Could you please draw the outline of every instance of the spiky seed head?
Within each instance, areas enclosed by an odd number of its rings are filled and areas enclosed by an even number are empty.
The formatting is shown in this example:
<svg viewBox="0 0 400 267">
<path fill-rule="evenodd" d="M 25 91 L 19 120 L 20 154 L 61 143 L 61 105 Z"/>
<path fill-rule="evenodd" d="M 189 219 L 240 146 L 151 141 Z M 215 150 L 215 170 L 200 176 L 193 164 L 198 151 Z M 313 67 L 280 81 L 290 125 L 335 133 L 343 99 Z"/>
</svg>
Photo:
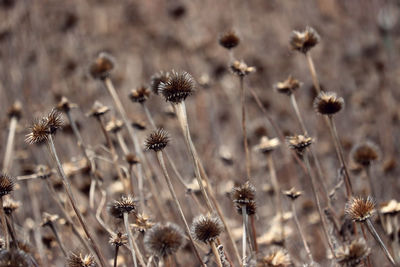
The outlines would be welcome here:
<svg viewBox="0 0 400 267">
<path fill-rule="evenodd" d="M 108 106 L 103 105 L 101 102 L 97 101 L 96 100 L 92 107 L 90 111 L 86 114 L 88 116 L 99 117 L 105 114 L 110 110 Z"/>
<path fill-rule="evenodd" d="M 140 162 L 139 158 L 135 155 L 131 153 L 128 153 L 125 157 L 126 162 L 130 165 L 134 165 Z"/>
<path fill-rule="evenodd" d="M 219 44 L 223 47 L 229 50 L 234 48 L 239 45 L 240 41 L 240 39 L 236 33 L 232 30 L 231 30 L 222 34 L 219 38 Z"/>
<path fill-rule="evenodd" d="M 145 86 L 142 86 L 138 88 L 131 91 L 129 95 L 129 99 L 130 98 L 132 102 L 143 103 L 149 98 L 150 94 L 150 90 Z"/>
<path fill-rule="evenodd" d="M 61 99 L 58 103 L 56 107 L 59 111 L 65 112 L 69 112 L 71 109 L 72 108 L 76 108 L 77 106 L 76 104 L 70 103 L 70 101 L 64 96 L 63 95 Z"/>
<path fill-rule="evenodd" d="M 57 130 L 62 128 L 63 123 L 60 112 L 55 109 L 52 109 L 52 110 L 47 116 L 45 119 L 48 130 L 50 134 L 55 134 Z"/>
<path fill-rule="evenodd" d="M 8 109 L 7 116 L 8 114 L 9 118 L 15 117 L 16 118 L 19 120 L 21 118 L 22 114 L 22 103 L 19 101 L 15 101 L 12 106 Z"/>
<path fill-rule="evenodd" d="M 160 82 L 159 89 L 161 93 L 164 97 L 166 101 L 171 102 L 177 104 L 185 100 L 188 96 L 192 95 L 195 90 L 195 82 L 193 78 L 189 73 L 185 72 L 177 72 L 172 70 L 170 74 L 170 78 L 165 82 Z"/>
<path fill-rule="evenodd" d="M 30 255 L 21 249 L 12 249 L 8 250 L 4 249 L 0 251 L 0 266 L 5 267 L 9 266 L 10 267 L 30 267 L 37 266 L 37 264 L 34 264 Z"/>
<path fill-rule="evenodd" d="M 372 162 L 378 160 L 379 158 L 379 153 L 380 155 L 379 148 L 375 144 L 370 141 L 367 141 L 367 142 L 359 144 L 354 147 L 351 152 L 351 156 L 354 162 L 361 165 L 365 167 L 369 166 Z"/>
<path fill-rule="evenodd" d="M 149 229 L 154 226 L 154 224 L 149 218 L 146 214 L 140 213 L 142 214 L 137 214 L 135 221 L 131 226 L 137 231 L 144 233 Z"/>
<path fill-rule="evenodd" d="M 21 206 L 21 202 L 19 201 L 14 200 L 11 198 L 6 198 L 3 203 L 3 207 L 5 214 L 10 215 Z"/>
<path fill-rule="evenodd" d="M 91 75 L 94 79 L 98 79 L 103 80 L 109 76 L 115 65 L 115 61 L 113 57 L 109 54 L 105 52 L 101 52 L 97 57 L 92 63 L 90 66 L 90 70 L 89 70 Z"/>
<path fill-rule="evenodd" d="M 168 133 L 163 129 L 161 128 L 149 135 L 145 142 L 146 149 L 148 150 L 152 150 L 156 152 L 161 151 L 166 147 L 169 141 Z"/>
<path fill-rule="evenodd" d="M 344 106 L 344 101 L 342 97 L 338 97 L 336 93 L 334 92 L 325 92 L 321 91 L 315 99 L 313 104 L 314 108 L 319 114 L 326 115 L 333 115 L 342 110 Z"/>
<path fill-rule="evenodd" d="M 37 120 L 32 124 L 30 128 L 30 132 L 26 135 L 26 137 L 25 141 L 29 144 L 41 144 L 47 141 L 49 132 L 48 130 L 46 121 L 43 119 L 39 120 Z"/>
<path fill-rule="evenodd" d="M 282 191 L 284 192 L 282 193 L 293 201 L 297 199 L 297 198 L 301 196 L 302 192 L 300 191 L 298 191 L 293 187 L 289 190 Z"/>
<path fill-rule="evenodd" d="M 354 221 L 362 222 L 370 218 L 373 214 L 374 213 L 375 203 L 371 196 L 369 196 L 365 199 L 361 197 L 354 197 L 349 200 L 346 204 L 345 211 L 348 216 Z"/>
<path fill-rule="evenodd" d="M 94 256 L 90 254 L 85 255 L 79 254 L 72 254 L 68 257 L 67 262 L 68 267 L 97 267 L 97 265 L 95 261 Z"/>
<path fill-rule="evenodd" d="M 52 214 L 45 212 L 44 211 L 42 218 L 41 226 L 49 226 L 55 222 L 59 219 L 59 216 L 56 214 Z"/>
<path fill-rule="evenodd" d="M 266 136 L 263 136 L 260 140 L 259 144 L 253 148 L 264 154 L 268 154 L 276 149 L 280 144 L 280 142 L 278 138 L 274 138 L 270 139 Z"/>
<path fill-rule="evenodd" d="M 381 214 L 388 215 L 392 215 L 392 216 L 396 215 L 400 213 L 400 203 L 394 199 L 393 199 L 388 202 L 383 204 L 380 208 L 380 210 Z"/>
<path fill-rule="evenodd" d="M 367 245 L 364 239 L 358 239 L 354 240 L 349 244 L 339 247 L 338 251 L 336 253 L 337 262 L 342 266 L 351 267 L 355 267 L 360 266 L 360 265 L 365 258 L 369 255 L 371 251 L 369 247 Z"/>
<path fill-rule="evenodd" d="M 10 176 L 6 174 L 0 174 L 0 197 L 2 197 L 9 194 L 13 191 L 15 184 L 15 179 Z"/>
<path fill-rule="evenodd" d="M 151 76 L 150 87 L 154 94 L 158 95 L 160 92 L 160 84 L 163 83 L 167 83 L 170 78 L 170 76 L 169 72 L 159 71 L 161 72 L 156 73 Z"/>
<path fill-rule="evenodd" d="M 115 133 L 119 132 L 123 127 L 124 125 L 122 121 L 117 119 L 113 117 L 106 125 L 105 127 L 106 131 L 110 132 Z"/>
<path fill-rule="evenodd" d="M 207 243 L 213 242 L 221 233 L 224 229 L 224 227 L 219 217 L 215 216 L 210 216 L 198 215 L 193 221 L 191 228 L 191 233 L 194 239 Z"/>
<path fill-rule="evenodd" d="M 172 223 L 162 224 L 158 223 L 147 231 L 144 238 L 144 244 L 146 249 L 149 253 L 157 256 L 163 258 L 173 254 L 177 252 L 184 244 L 184 233 L 181 228 L 177 225 Z"/>
<path fill-rule="evenodd" d="M 301 82 L 291 76 L 289 76 L 285 81 L 276 83 L 274 86 L 275 90 L 280 93 L 290 95 L 299 88 L 302 84 Z"/>
<path fill-rule="evenodd" d="M 244 61 L 241 61 L 235 60 L 229 67 L 232 73 L 240 77 L 243 77 L 247 75 L 256 71 L 255 67 L 248 66 Z"/>
<path fill-rule="evenodd" d="M 235 208 L 238 214 L 243 215 L 243 207 L 245 207 L 246 213 L 248 215 L 252 215 L 256 214 L 257 210 L 257 205 L 256 201 L 250 201 L 245 205 L 235 204 Z"/>
<path fill-rule="evenodd" d="M 112 216 L 119 219 L 123 218 L 123 214 L 126 213 L 132 213 L 136 212 L 136 202 L 138 201 L 134 200 L 131 196 L 122 196 L 119 200 L 115 200 L 110 204 L 109 205 L 109 211 Z"/>
<path fill-rule="evenodd" d="M 290 256 L 286 250 L 279 248 L 274 248 L 265 256 L 260 260 L 260 264 L 256 266 L 280 267 L 286 267 L 293 266 L 293 263 L 290 257 Z"/>
<path fill-rule="evenodd" d="M 128 243 L 128 239 L 127 234 L 124 234 L 120 232 L 119 232 L 115 234 L 112 234 L 109 240 L 109 243 L 114 246 L 119 247 L 124 245 Z"/>
<path fill-rule="evenodd" d="M 293 31 L 290 37 L 290 44 L 292 49 L 300 52 L 305 54 L 306 53 L 316 45 L 320 42 L 320 37 L 318 33 L 311 27 L 307 26 L 305 30 L 301 32 L 299 31 Z"/>
<path fill-rule="evenodd" d="M 250 202 L 255 200 L 256 188 L 248 181 L 243 184 L 232 189 L 232 198 L 233 202 L 242 205 L 244 205 Z"/>
<path fill-rule="evenodd" d="M 314 140 L 310 137 L 302 135 L 296 135 L 294 136 L 288 136 L 286 139 L 289 148 L 293 149 L 300 155 L 302 155 L 305 149 L 311 145 L 313 141 Z"/>
</svg>

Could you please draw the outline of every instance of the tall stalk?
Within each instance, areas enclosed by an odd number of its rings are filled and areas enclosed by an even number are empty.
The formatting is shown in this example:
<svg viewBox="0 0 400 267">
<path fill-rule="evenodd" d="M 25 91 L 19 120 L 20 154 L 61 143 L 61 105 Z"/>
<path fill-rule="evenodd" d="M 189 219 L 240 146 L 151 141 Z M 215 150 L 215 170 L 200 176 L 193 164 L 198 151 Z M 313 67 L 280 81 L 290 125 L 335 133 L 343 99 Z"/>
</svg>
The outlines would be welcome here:
<svg viewBox="0 0 400 267">
<path fill-rule="evenodd" d="M 246 165 L 246 171 L 247 179 L 250 179 L 251 173 L 251 166 L 250 155 L 248 145 L 247 135 L 246 118 L 245 97 L 244 82 L 244 78 L 243 76 L 239 76 L 240 84 L 240 90 L 241 108 L 241 112 L 242 120 L 241 120 L 243 136 L 243 141 L 245 153 Z"/>
<path fill-rule="evenodd" d="M 3 173 L 7 173 L 10 169 L 11 167 L 12 159 L 14 144 L 15 134 L 18 120 L 17 117 L 13 116 L 11 118 L 9 129 L 9 135 L 8 133 L 6 148 L 4 157 L 3 162 L 3 166 L 2 171 Z"/>
</svg>

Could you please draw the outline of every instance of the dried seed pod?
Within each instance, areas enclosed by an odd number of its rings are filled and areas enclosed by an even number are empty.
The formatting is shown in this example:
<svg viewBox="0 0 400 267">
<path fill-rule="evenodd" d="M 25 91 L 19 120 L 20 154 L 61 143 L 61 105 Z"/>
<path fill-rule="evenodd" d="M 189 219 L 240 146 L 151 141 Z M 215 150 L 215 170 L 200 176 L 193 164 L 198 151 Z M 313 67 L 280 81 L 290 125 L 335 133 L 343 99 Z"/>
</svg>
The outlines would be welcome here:
<svg viewBox="0 0 400 267">
<path fill-rule="evenodd" d="M 0 251 L 0 266 L 5 267 L 9 266 L 10 267 L 31 267 L 36 266 L 38 265 L 34 265 L 33 259 L 31 255 L 20 249 L 13 249 L 7 250 L 5 249 Z"/>
<path fill-rule="evenodd" d="M 375 144 L 369 141 L 366 142 L 361 144 L 359 144 L 353 148 L 351 152 L 351 156 L 355 163 L 359 164 L 363 166 L 368 166 L 374 161 L 378 160 L 379 158 L 379 153 L 380 155 L 379 149 Z"/>
<path fill-rule="evenodd" d="M 154 223 L 151 221 L 147 215 L 142 213 L 143 214 L 137 214 L 135 221 L 131 226 L 137 231 L 144 233 L 149 229 L 154 226 Z"/>
<path fill-rule="evenodd" d="M 4 197 L 4 196 L 9 194 L 13 191 L 15 184 L 15 179 L 8 175 L 4 174 L 0 174 L 0 197 Z"/>
<path fill-rule="evenodd" d="M 348 216 L 354 221 L 358 221 L 360 222 L 364 221 L 368 219 L 373 215 L 375 207 L 375 203 L 371 196 L 369 196 L 365 199 L 361 197 L 354 197 L 349 200 L 346 204 L 345 211 Z"/>
<path fill-rule="evenodd" d="M 138 201 L 134 200 L 131 196 L 123 196 L 118 200 L 116 200 L 109 204 L 109 211 L 112 216 L 119 219 L 123 218 L 123 214 L 126 213 L 135 213 L 136 211 L 136 202 Z"/>
<path fill-rule="evenodd" d="M 229 68 L 233 74 L 234 74 L 240 77 L 243 77 L 247 75 L 256 71 L 255 67 L 249 66 L 243 61 L 241 61 L 235 60 L 229 67 Z"/>
<path fill-rule="evenodd" d="M 229 50 L 234 48 L 239 45 L 240 42 L 240 38 L 238 36 L 234 31 L 230 30 L 222 34 L 219 38 L 219 44 L 223 47 Z"/>
<path fill-rule="evenodd" d="M 274 248 L 269 250 L 271 251 L 265 256 L 260 259 L 258 264 L 256 265 L 258 266 L 279 267 L 286 267 L 293 266 L 293 263 L 290 257 L 290 256 L 286 250 L 281 248 Z"/>
<path fill-rule="evenodd" d="M 276 149 L 280 144 L 280 142 L 278 138 L 274 138 L 270 139 L 266 136 L 263 136 L 260 140 L 259 144 L 253 148 L 264 154 L 268 154 Z"/>
<path fill-rule="evenodd" d="M 367 245 L 364 239 L 356 239 L 358 240 L 354 240 L 349 244 L 347 244 L 338 248 L 337 252 L 336 250 L 336 255 L 337 261 L 341 266 L 352 267 L 360 266 L 360 265 L 363 261 L 369 255 L 371 251 L 369 247 Z"/>
<path fill-rule="evenodd" d="M 289 76 L 285 81 L 276 83 L 274 86 L 275 90 L 280 93 L 290 95 L 299 88 L 303 84 L 296 79 L 295 79 L 291 76 Z"/>
<path fill-rule="evenodd" d="M 103 80 L 107 78 L 109 76 L 115 65 L 115 61 L 113 57 L 109 54 L 105 52 L 101 52 L 98 56 L 92 63 L 90 66 L 89 72 L 94 79 L 98 79 Z"/>
<path fill-rule="evenodd" d="M 150 91 L 147 87 L 143 86 L 140 87 L 131 91 L 129 95 L 129 99 L 130 98 L 132 102 L 143 103 L 148 99 L 150 95 Z"/>
<path fill-rule="evenodd" d="M 118 247 L 122 246 L 128 243 L 128 239 L 127 234 L 123 234 L 120 232 L 116 233 L 118 234 L 114 234 L 110 237 L 109 242 L 112 245 Z"/>
<path fill-rule="evenodd" d="M 85 255 L 79 254 L 80 255 L 74 254 L 72 254 L 68 257 L 67 262 L 68 267 L 97 267 L 97 265 L 95 261 L 94 256 L 90 254 Z"/>
<path fill-rule="evenodd" d="M 191 229 L 191 233 L 194 239 L 207 243 L 213 242 L 221 233 L 223 231 L 224 227 L 219 217 L 215 216 L 210 216 L 198 215 L 193 221 Z"/>
<path fill-rule="evenodd" d="M 315 109 L 319 114 L 326 115 L 333 115 L 343 109 L 344 105 L 344 101 L 342 97 L 338 97 L 336 93 L 332 92 L 325 92 L 321 91 L 317 97 L 315 99 L 313 105 Z"/>
<path fill-rule="evenodd" d="M 164 225 L 158 223 L 146 232 L 144 239 L 144 244 L 146 249 L 150 254 L 155 255 L 161 258 L 166 257 L 175 253 L 183 246 L 185 240 L 183 232 L 180 227 L 172 223 L 168 223 Z"/>
<path fill-rule="evenodd" d="M 167 83 L 170 78 L 170 76 L 169 72 L 159 71 L 161 72 L 156 73 L 151 76 L 150 87 L 154 94 L 158 95 L 160 92 L 160 84 L 163 83 Z"/>
<path fill-rule="evenodd" d="M 297 31 L 293 31 L 290 37 L 290 44 L 292 49 L 301 52 L 305 54 L 306 53 L 316 45 L 320 42 L 320 37 L 316 31 L 312 28 L 308 26 L 307 26 L 305 30 L 301 32 Z"/>
<path fill-rule="evenodd" d="M 255 200 L 256 188 L 248 181 L 243 184 L 232 189 L 232 196 L 233 202 L 242 205 L 244 205 L 250 202 Z"/>
<path fill-rule="evenodd" d="M 11 198 L 6 198 L 3 203 L 3 207 L 5 214 L 10 215 L 21 206 L 21 202 L 19 201 L 14 200 Z"/>
<path fill-rule="evenodd" d="M 18 119 L 19 120 L 21 118 L 22 114 L 22 103 L 19 101 L 15 101 L 12 106 L 8 109 L 7 114 L 9 117 L 10 118 L 14 117 Z"/>
<path fill-rule="evenodd" d="M 300 196 L 301 196 L 302 192 L 301 191 L 297 191 L 293 186 L 290 190 L 286 190 L 282 192 L 283 194 L 289 198 L 294 201 L 295 200 Z"/>
<path fill-rule="evenodd" d="M 146 149 L 156 151 L 154 152 L 162 151 L 167 145 L 169 141 L 168 133 L 163 129 L 162 130 L 161 128 L 156 131 L 150 134 L 146 140 L 145 142 L 146 148 Z"/>
<path fill-rule="evenodd" d="M 119 132 L 123 127 L 124 125 L 122 121 L 117 119 L 113 117 L 106 125 L 105 127 L 106 131 L 110 132 L 115 133 Z"/>
<path fill-rule="evenodd" d="M 110 110 L 109 107 L 108 107 L 104 105 L 98 101 L 95 101 L 95 102 L 92 107 L 90 111 L 86 114 L 88 116 L 99 117 L 105 114 Z"/>
<path fill-rule="evenodd" d="M 49 134 L 55 134 L 58 129 L 61 129 L 63 123 L 60 112 L 59 112 L 55 109 L 53 109 L 47 116 L 45 119 L 47 128 L 48 128 Z"/>
<path fill-rule="evenodd" d="M 294 136 L 290 136 L 286 138 L 289 148 L 293 149 L 300 155 L 302 155 L 305 149 L 311 145 L 313 141 L 314 140 L 310 137 L 309 137 L 302 135 L 298 135 Z"/>
<path fill-rule="evenodd" d="M 195 82 L 193 78 L 189 73 L 185 72 L 177 72 L 172 69 L 169 79 L 165 82 L 160 82 L 159 89 L 166 101 L 171 102 L 175 104 L 179 103 L 185 100 L 188 96 L 192 95 L 195 90 Z"/>
</svg>

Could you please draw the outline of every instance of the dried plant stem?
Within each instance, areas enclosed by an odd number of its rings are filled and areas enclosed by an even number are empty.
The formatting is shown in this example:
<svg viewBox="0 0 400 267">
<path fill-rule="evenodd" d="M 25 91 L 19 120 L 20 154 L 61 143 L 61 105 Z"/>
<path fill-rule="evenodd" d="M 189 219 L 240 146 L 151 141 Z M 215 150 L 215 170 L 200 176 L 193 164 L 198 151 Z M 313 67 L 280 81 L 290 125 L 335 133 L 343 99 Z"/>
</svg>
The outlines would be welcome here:
<svg viewBox="0 0 400 267">
<path fill-rule="evenodd" d="M 365 240 L 366 241 L 368 240 L 367 237 L 364 227 L 364 225 L 363 224 L 359 225 L 361 226 L 362 233 Z M 367 267 L 371 267 L 372 266 L 369 255 L 367 257 L 366 264 L 369 266 Z M 365 263 L 365 260 L 364 261 Z"/>
<path fill-rule="evenodd" d="M 295 223 L 300 235 L 303 242 L 304 247 L 311 264 L 315 263 L 314 262 L 312 254 L 310 249 L 307 243 L 304 233 L 302 229 L 299 221 L 298 218 L 295 205 L 295 201 L 291 200 L 291 205 L 293 216 Z"/>
<path fill-rule="evenodd" d="M 310 52 L 308 52 L 305 54 L 306 58 L 309 68 L 313 83 L 314 86 L 318 94 L 321 90 L 320 84 L 319 82 L 315 67 Z"/>
<path fill-rule="evenodd" d="M 9 249 L 9 247 L 10 243 L 8 229 L 7 231 L 6 217 L 3 206 L 3 197 L 0 197 L 0 216 L 2 227 L 2 231 L 5 238 L 5 240 L 6 248 Z"/>
<path fill-rule="evenodd" d="M 244 78 L 245 77 L 241 76 L 239 77 L 240 83 L 240 88 L 241 108 L 241 112 L 242 120 L 241 120 L 243 136 L 243 141 L 245 153 L 246 165 L 246 171 L 247 179 L 251 179 L 251 162 L 249 150 L 248 145 L 247 135 L 246 118 L 245 97 L 244 82 Z"/>
<path fill-rule="evenodd" d="M 350 199 L 353 194 L 352 187 L 349 174 L 346 163 L 345 163 L 343 150 L 340 141 L 334 121 L 332 116 L 328 116 L 328 124 L 329 128 L 334 144 L 337 155 L 341 165 L 344 171 L 345 176 L 344 174 L 346 188 L 347 198 Z"/>
<path fill-rule="evenodd" d="M 161 167 L 166 181 L 170 192 L 178 210 L 181 218 L 185 225 L 186 230 L 191 244 L 193 247 L 196 256 L 199 261 L 200 261 L 201 265 L 205 266 L 197 249 L 190 233 L 190 229 L 182 209 L 179 201 L 177 197 L 167 170 L 164 160 L 163 155 L 161 151 L 159 151 L 156 153 L 158 161 Z"/>
<path fill-rule="evenodd" d="M 251 237 L 253 242 L 252 245 L 254 252 L 257 254 L 259 250 L 257 240 L 257 234 L 255 224 L 255 216 L 253 215 L 251 215 L 250 218 L 251 233 L 252 233 Z"/>
<path fill-rule="evenodd" d="M 7 173 L 11 168 L 12 159 L 15 135 L 15 133 L 17 125 L 18 120 L 17 117 L 13 116 L 11 119 L 9 129 L 9 133 L 7 139 L 7 143 L 4 157 L 3 164 L 2 172 L 5 173 Z"/>
<path fill-rule="evenodd" d="M 71 189 L 70 185 L 58 156 L 54 144 L 53 137 L 50 133 L 48 136 L 47 143 L 51 154 L 56 164 L 59 175 L 63 183 L 69 200 L 73 209 L 76 214 L 79 221 L 88 239 L 90 244 L 98 258 L 102 267 L 107 266 L 106 261 L 101 253 L 101 252 L 93 238 L 82 215 L 80 211 L 77 207 L 76 202 Z"/>
<path fill-rule="evenodd" d="M 210 244 L 211 248 L 216 259 L 216 260 L 218 267 L 223 267 L 218 251 L 216 247 L 216 245 L 214 241 L 211 241 Z"/>
<path fill-rule="evenodd" d="M 283 209 L 280 192 L 281 192 L 278 180 L 277 179 L 275 166 L 272 155 L 273 154 L 269 153 L 267 155 L 267 162 L 272 184 L 274 188 L 275 194 L 276 207 L 277 209 L 280 221 L 281 231 L 281 237 L 283 244 L 285 241 L 284 226 Z"/>
<path fill-rule="evenodd" d="M 379 244 L 383 251 L 385 255 L 389 261 L 393 266 L 396 266 L 396 264 L 393 258 L 383 242 L 380 237 L 372 223 L 370 219 L 368 217 L 364 223 L 367 227 L 367 228 L 378 244 Z"/>
<path fill-rule="evenodd" d="M 243 221 L 242 234 L 242 266 L 247 266 L 247 262 L 246 258 L 247 258 L 246 254 L 247 240 L 246 233 L 247 235 L 247 223 L 248 217 L 246 207 L 244 204 L 241 208 L 242 210 Z"/>
<path fill-rule="evenodd" d="M 147 265 L 146 267 L 150 267 L 152 262 L 154 258 L 154 255 L 151 255 L 148 260 Z"/>
<path fill-rule="evenodd" d="M 137 245 L 133 237 L 129 227 L 129 222 L 128 215 L 130 215 L 126 212 L 123 213 L 124 226 L 128 236 L 129 246 L 131 253 L 133 261 L 135 267 L 137 267 L 137 257 L 139 261 L 139 262 L 143 267 L 146 266 L 146 265 Z"/>
<path fill-rule="evenodd" d="M 129 154 L 129 150 L 120 131 L 119 130 L 116 134 L 116 135 L 118 142 L 118 143 L 122 150 L 124 155 L 125 155 Z"/>
<path fill-rule="evenodd" d="M 96 211 L 95 217 L 99 224 L 111 235 L 115 235 L 115 234 L 107 224 L 103 221 L 101 217 L 101 213 L 105 204 L 106 200 L 106 191 L 103 189 L 101 189 L 101 199 Z"/>
<path fill-rule="evenodd" d="M 119 246 L 118 245 L 115 247 L 114 260 L 113 267 L 117 267 L 117 262 L 119 250 Z"/>
<path fill-rule="evenodd" d="M 375 188 L 373 185 L 371 173 L 371 166 L 367 166 L 364 168 L 365 170 L 368 181 L 370 189 L 370 190 L 371 195 L 376 202 L 378 200 Z M 382 214 L 379 209 L 376 209 L 376 211 L 379 217 L 381 224 L 382 228 L 386 230 L 385 227 L 386 229 L 384 222 L 385 221 Z"/>
<path fill-rule="evenodd" d="M 68 257 L 67 253 L 63 244 L 57 230 L 56 226 L 51 222 L 48 224 L 55 237 L 57 242 L 60 247 L 61 250 L 65 257 L 66 258 Z"/>
</svg>

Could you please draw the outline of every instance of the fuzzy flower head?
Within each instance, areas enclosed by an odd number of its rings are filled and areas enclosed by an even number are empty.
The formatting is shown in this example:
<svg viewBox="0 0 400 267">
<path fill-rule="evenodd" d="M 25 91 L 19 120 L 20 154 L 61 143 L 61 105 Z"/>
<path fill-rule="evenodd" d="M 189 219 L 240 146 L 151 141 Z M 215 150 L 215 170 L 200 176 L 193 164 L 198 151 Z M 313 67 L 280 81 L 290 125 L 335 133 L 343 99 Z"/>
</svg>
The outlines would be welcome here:
<svg viewBox="0 0 400 267">
<path fill-rule="evenodd" d="M 32 256 L 28 254 L 28 253 L 21 249 L 12 249 L 8 250 L 3 248 L 0 252 L 0 266 L 4 266 L 5 267 L 9 266 L 22 267 L 30 267 L 37 266 L 37 264 L 34 264 L 32 260 Z"/>
<path fill-rule="evenodd" d="M 151 76 L 150 87 L 153 93 L 157 95 L 160 93 L 160 87 L 161 83 L 166 83 L 169 81 L 170 77 L 170 73 L 168 72 L 161 71 Z"/>
<path fill-rule="evenodd" d="M 219 38 L 219 44 L 223 47 L 229 50 L 233 49 L 234 48 L 239 45 L 240 41 L 240 39 L 236 33 L 234 31 L 230 30 L 222 34 Z"/>
<path fill-rule="evenodd" d="M 191 229 L 191 233 L 194 238 L 194 239 L 207 243 L 213 242 L 221 233 L 223 231 L 224 227 L 219 217 L 215 216 L 210 216 L 198 215 L 193 221 Z"/>
<path fill-rule="evenodd" d="M 46 116 L 41 119 L 34 122 L 30 128 L 30 133 L 26 135 L 26 137 L 25 141 L 29 144 L 40 144 L 48 140 L 50 134 L 55 134 L 57 130 L 61 128 L 63 124 L 61 117 L 61 114 L 55 109 L 54 109 Z"/>
<path fill-rule="evenodd" d="M 254 186 L 248 181 L 247 182 L 239 186 L 233 188 L 231 193 L 232 199 L 235 204 L 235 207 L 238 213 L 243 215 L 242 212 L 244 208 L 245 210 L 247 215 L 254 215 L 256 212 L 256 207 L 257 209 L 255 198 L 256 190 Z"/>
<path fill-rule="evenodd" d="M 174 104 L 177 104 L 185 100 L 188 96 L 192 95 L 195 90 L 195 82 L 193 78 L 189 73 L 185 72 L 177 72 L 172 69 L 170 76 L 168 80 L 164 82 L 164 81 L 160 82 L 159 86 L 159 90 L 164 97 L 166 101 L 170 102 Z"/>
<path fill-rule="evenodd" d="M 278 248 L 274 248 L 265 256 L 260 260 L 258 265 L 257 266 L 280 267 L 286 267 L 293 266 L 292 260 L 291 260 L 290 256 L 286 250 Z"/>
<path fill-rule="evenodd" d="M 312 28 L 308 26 L 307 26 L 305 30 L 301 32 L 299 31 L 293 31 L 290 37 L 290 43 L 292 50 L 295 50 L 305 54 L 320 42 L 320 37 L 316 31 Z"/>
<path fill-rule="evenodd" d="M 315 99 L 313 104 L 314 108 L 318 113 L 322 115 L 326 115 L 330 116 L 335 114 L 342 110 L 344 106 L 344 101 L 342 97 L 338 97 L 336 93 L 334 92 L 325 92 L 321 91 Z"/>
<path fill-rule="evenodd" d="M 70 267 L 97 267 L 97 265 L 95 261 L 94 256 L 90 254 L 85 255 L 79 254 L 80 255 L 74 254 L 72 254 L 68 257 L 67 262 L 67 266 Z"/>
<path fill-rule="evenodd" d="M 149 98 L 150 94 L 150 90 L 145 86 L 142 86 L 138 88 L 131 91 L 129 95 L 129 99 L 130 98 L 132 102 L 143 103 Z"/>
<path fill-rule="evenodd" d="M 368 219 L 373 215 L 375 207 L 375 203 L 373 199 L 369 196 L 365 199 L 361 197 L 354 197 L 350 200 L 348 202 L 346 205 L 345 210 L 346 214 L 354 221 L 362 222 Z"/>
<path fill-rule="evenodd" d="M 123 233 L 119 232 L 115 234 L 112 234 L 109 240 L 109 243 L 114 246 L 119 247 L 124 245 L 128 243 L 128 238 L 126 234 L 121 234 Z"/>
<path fill-rule="evenodd" d="M 243 77 L 252 73 L 256 71 L 256 68 L 251 66 L 248 66 L 244 61 L 240 61 L 236 60 L 229 66 L 232 73 L 240 77 Z"/>
<path fill-rule="evenodd" d="M 166 147 L 169 141 L 168 133 L 163 129 L 162 130 L 161 128 L 156 131 L 150 134 L 147 139 L 146 138 L 145 145 L 147 150 L 152 150 L 156 152 L 161 151 Z"/>
<path fill-rule="evenodd" d="M 372 162 L 378 160 L 379 158 L 380 152 L 378 147 L 373 143 L 369 141 L 358 145 L 354 147 L 351 153 L 351 156 L 354 162 L 365 167 L 369 166 Z"/>
<path fill-rule="evenodd" d="M 313 139 L 310 137 L 302 135 L 298 135 L 294 136 L 290 136 L 286 138 L 288 146 L 292 149 L 296 151 L 299 155 L 302 155 L 305 149 L 310 146 L 313 142 Z"/>
<path fill-rule="evenodd" d="M 8 175 L 4 174 L 0 174 L 0 197 L 4 197 L 6 195 L 10 194 L 14 189 L 15 183 L 15 179 Z"/>
<path fill-rule="evenodd" d="M 136 212 L 136 202 L 138 201 L 134 200 L 131 196 L 123 196 L 118 200 L 116 200 L 112 202 L 109 206 L 109 211 L 112 216 L 116 218 L 123 218 L 124 213 L 132 213 Z"/>
<path fill-rule="evenodd" d="M 164 225 L 158 223 L 146 232 L 144 239 L 144 244 L 146 249 L 149 253 L 157 256 L 163 258 L 173 254 L 177 252 L 184 244 L 185 239 L 184 234 L 181 228 L 175 224 L 171 223 L 168 223 Z"/>
<path fill-rule="evenodd" d="M 300 87 L 302 83 L 300 82 L 296 79 L 291 76 L 289 76 L 285 81 L 276 83 L 274 86 L 275 90 L 280 93 L 288 95 L 291 95 L 295 91 L 300 88 Z"/>
<path fill-rule="evenodd" d="M 105 52 L 101 52 L 97 57 L 92 63 L 89 70 L 90 74 L 94 79 L 98 79 L 102 80 L 106 79 L 114 68 L 115 64 L 115 61 L 113 57 L 109 54 Z"/>
<path fill-rule="evenodd" d="M 369 255 L 371 251 L 369 247 L 367 245 L 364 239 L 356 239 L 358 240 L 354 240 L 349 244 L 347 244 L 341 247 L 340 247 L 336 253 L 337 262 L 342 266 L 351 267 L 360 266 L 360 265 L 365 258 Z"/>
</svg>

